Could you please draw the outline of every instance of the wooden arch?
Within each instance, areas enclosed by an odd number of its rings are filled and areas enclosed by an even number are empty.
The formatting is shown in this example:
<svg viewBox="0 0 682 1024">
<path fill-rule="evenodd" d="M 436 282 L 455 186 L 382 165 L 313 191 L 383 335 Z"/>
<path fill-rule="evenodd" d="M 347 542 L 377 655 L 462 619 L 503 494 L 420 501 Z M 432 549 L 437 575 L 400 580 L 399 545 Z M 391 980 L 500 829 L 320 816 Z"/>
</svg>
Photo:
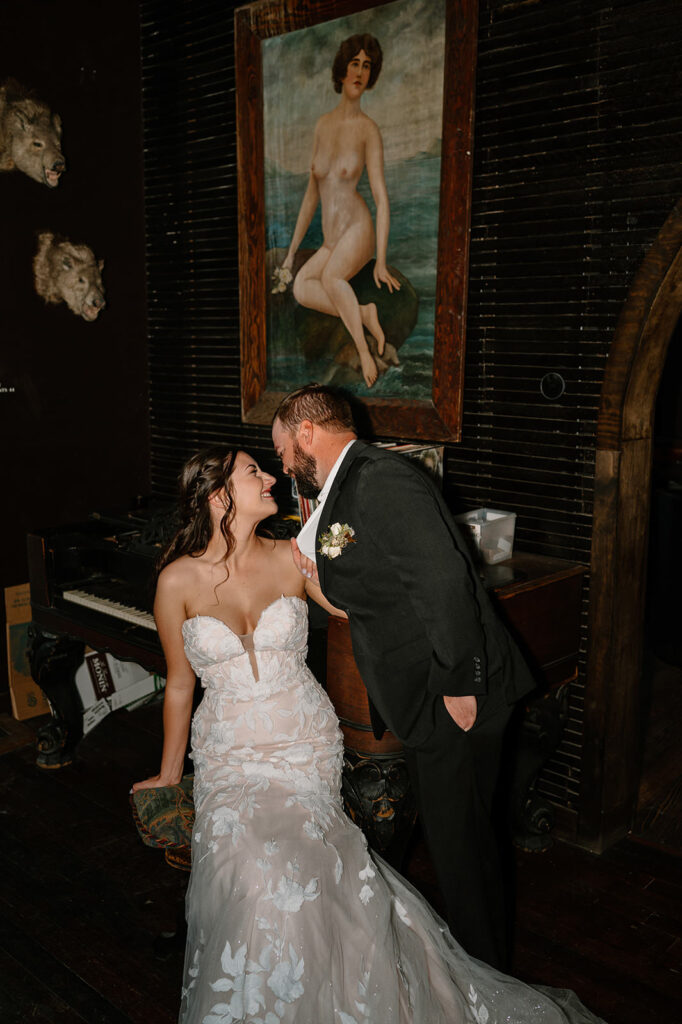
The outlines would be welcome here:
<svg viewBox="0 0 682 1024">
<path fill-rule="evenodd" d="M 626 833 L 634 817 L 641 766 L 640 693 L 652 458 L 652 438 L 656 398 L 670 339 L 682 311 L 682 199 L 675 206 L 635 277 L 613 337 L 605 372 L 598 419 L 591 566 L 589 633 L 583 763 L 583 784 L 577 836 L 580 843 L 599 852 Z"/>
</svg>

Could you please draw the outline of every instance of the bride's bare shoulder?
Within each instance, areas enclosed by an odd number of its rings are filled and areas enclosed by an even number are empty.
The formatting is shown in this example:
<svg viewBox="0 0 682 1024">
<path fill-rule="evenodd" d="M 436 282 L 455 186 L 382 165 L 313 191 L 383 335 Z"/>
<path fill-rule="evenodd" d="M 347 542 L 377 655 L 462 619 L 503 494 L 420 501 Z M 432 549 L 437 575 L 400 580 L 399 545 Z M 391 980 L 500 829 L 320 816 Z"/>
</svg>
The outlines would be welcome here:
<svg viewBox="0 0 682 1024">
<path fill-rule="evenodd" d="M 291 544 L 290 540 L 274 540 L 275 545 L 272 556 L 278 571 L 282 574 L 283 580 L 287 579 L 290 586 L 302 584 L 303 579 L 295 565 L 293 559 Z"/>
<path fill-rule="evenodd" d="M 167 589 L 172 589 L 185 586 L 191 581 L 197 578 L 201 571 L 199 560 L 188 555 L 183 555 L 163 568 L 158 577 L 158 586 Z"/>
</svg>

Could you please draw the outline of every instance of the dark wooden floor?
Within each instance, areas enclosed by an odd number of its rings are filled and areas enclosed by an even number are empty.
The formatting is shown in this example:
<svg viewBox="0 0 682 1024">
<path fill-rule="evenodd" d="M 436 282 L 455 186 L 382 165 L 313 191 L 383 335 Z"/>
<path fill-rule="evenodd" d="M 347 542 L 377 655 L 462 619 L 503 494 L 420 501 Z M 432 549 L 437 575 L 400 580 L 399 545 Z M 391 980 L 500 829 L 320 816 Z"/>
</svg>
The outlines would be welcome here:
<svg viewBox="0 0 682 1024">
<path fill-rule="evenodd" d="M 174 929 L 187 876 L 167 866 L 161 853 L 142 846 L 128 812 L 129 783 L 154 769 L 159 758 L 160 706 L 131 713 L 119 712 L 104 720 L 84 741 L 74 765 L 52 773 L 36 769 L 31 745 L 37 721 L 22 724 L 0 715 L 0 1024 L 170 1024 L 176 1019 L 182 962 L 180 950 L 161 961 L 154 955 L 154 941 L 160 932 Z M 682 850 L 656 848 L 642 840 L 628 839 L 599 857 L 559 843 L 545 854 L 518 853 L 514 973 L 527 980 L 576 989 L 582 999 L 611 1024 L 672 1024 L 682 1020 Z M 433 886 L 426 849 L 416 840 L 406 873 L 428 894 Z"/>
</svg>

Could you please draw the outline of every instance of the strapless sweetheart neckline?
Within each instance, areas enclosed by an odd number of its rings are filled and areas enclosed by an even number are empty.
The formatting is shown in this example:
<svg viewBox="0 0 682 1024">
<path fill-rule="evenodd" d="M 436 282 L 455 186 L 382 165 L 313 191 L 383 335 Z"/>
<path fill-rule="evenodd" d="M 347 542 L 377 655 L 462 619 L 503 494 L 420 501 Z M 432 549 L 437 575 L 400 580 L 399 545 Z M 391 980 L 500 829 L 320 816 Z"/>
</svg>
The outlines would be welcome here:
<svg viewBox="0 0 682 1024">
<path fill-rule="evenodd" d="M 198 613 L 185 619 L 182 624 L 183 631 L 185 625 L 198 619 L 208 619 L 220 623 L 233 636 L 241 640 L 245 636 L 253 636 L 257 631 L 265 614 L 281 601 L 298 601 L 305 606 L 307 601 L 297 595 L 286 595 L 282 594 L 263 608 L 259 614 L 256 625 L 252 633 L 242 634 L 237 633 L 223 620 L 219 617 L 207 614 Z"/>
</svg>

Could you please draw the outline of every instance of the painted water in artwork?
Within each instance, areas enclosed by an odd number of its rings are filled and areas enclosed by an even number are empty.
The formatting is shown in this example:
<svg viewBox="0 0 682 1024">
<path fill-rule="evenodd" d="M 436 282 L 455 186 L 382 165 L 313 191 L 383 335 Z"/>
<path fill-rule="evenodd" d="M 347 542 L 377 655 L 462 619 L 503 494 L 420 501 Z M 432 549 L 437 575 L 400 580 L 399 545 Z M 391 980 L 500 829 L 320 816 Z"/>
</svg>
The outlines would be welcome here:
<svg viewBox="0 0 682 1024">
<path fill-rule="evenodd" d="M 380 7 L 262 42 L 264 107 L 267 309 L 267 388 L 283 392 L 313 380 L 341 385 L 359 395 L 381 398 L 429 400 L 432 382 L 441 157 L 445 0 L 398 0 Z M 286 257 L 309 179 L 314 131 L 318 119 L 339 103 L 330 72 L 340 42 L 360 32 L 376 36 L 383 51 L 382 69 L 374 87 L 362 94 L 361 110 L 378 125 L 383 143 L 385 180 L 390 209 L 390 230 L 386 258 L 388 269 L 401 283 L 401 289 L 390 294 L 385 283 L 378 290 L 373 278 L 373 258 L 350 282 L 360 304 L 375 302 L 387 342 L 382 357 L 370 332 L 365 333 L 379 374 L 371 388 L 365 383 L 356 346 L 340 319 L 297 303 L 289 280 L 279 272 Z M 293 275 L 323 243 L 320 205 L 298 249 L 293 266 Z M 376 225 L 376 210 L 365 168 L 357 187 Z"/>
</svg>

